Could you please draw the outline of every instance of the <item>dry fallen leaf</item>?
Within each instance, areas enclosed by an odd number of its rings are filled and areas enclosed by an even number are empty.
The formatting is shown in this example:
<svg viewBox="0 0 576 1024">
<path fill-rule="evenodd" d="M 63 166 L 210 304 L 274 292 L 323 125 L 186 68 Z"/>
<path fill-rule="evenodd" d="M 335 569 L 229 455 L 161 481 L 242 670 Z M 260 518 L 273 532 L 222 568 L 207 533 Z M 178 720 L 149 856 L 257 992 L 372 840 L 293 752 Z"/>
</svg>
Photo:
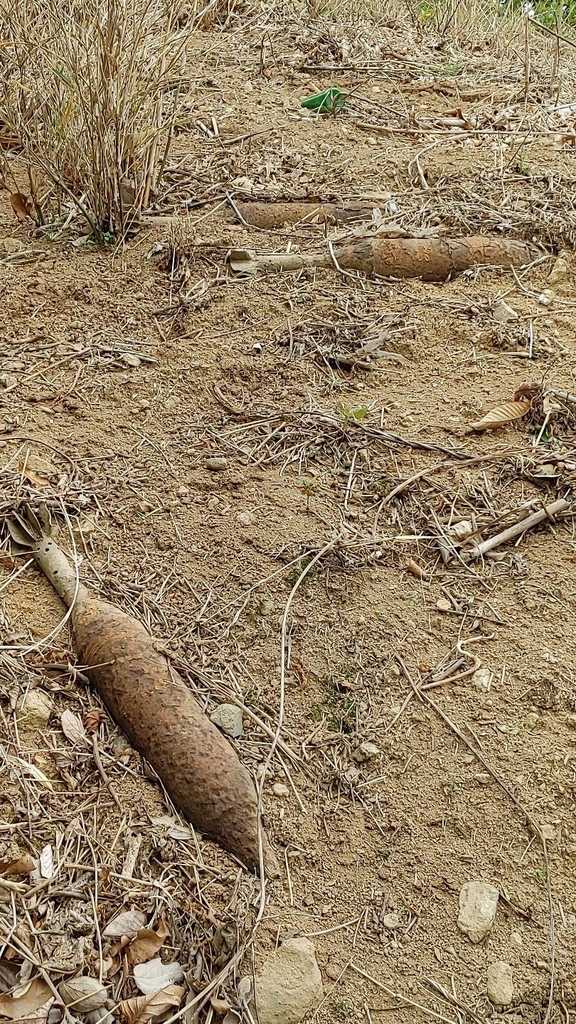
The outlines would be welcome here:
<svg viewBox="0 0 576 1024">
<path fill-rule="evenodd" d="M 79 716 L 67 709 L 61 714 L 61 728 L 68 740 L 74 744 L 87 745 L 88 741 L 83 723 Z"/>
<path fill-rule="evenodd" d="M 43 1007 L 48 1001 L 52 1001 L 53 997 L 51 990 L 43 979 L 36 977 L 10 994 L 0 995 L 0 1015 L 15 1021 L 22 1021 L 29 1018 Z M 48 1007 L 44 1016 L 47 1017 Z"/>
<path fill-rule="evenodd" d="M 0 874 L 4 875 L 19 874 L 28 874 L 36 868 L 36 860 L 30 854 L 23 854 L 20 858 L 10 861 L 0 862 Z"/>
<path fill-rule="evenodd" d="M 131 943 L 127 952 L 127 958 L 129 963 L 134 965 L 141 964 L 152 959 L 158 952 L 161 948 L 168 934 L 168 929 L 163 919 L 158 926 L 156 931 L 149 929 L 141 929 Z"/>
<path fill-rule="evenodd" d="M 17 984 L 18 978 L 18 970 L 11 965 L 9 960 L 4 959 L 0 959 L 0 993 L 6 992 L 13 988 Z"/>
<path fill-rule="evenodd" d="M 100 724 L 105 718 L 104 713 L 98 708 L 92 708 L 87 711 L 83 717 L 83 723 L 86 730 L 89 734 L 95 733 L 98 729 Z"/>
<path fill-rule="evenodd" d="M 531 408 L 531 402 L 526 400 L 519 401 L 510 401 L 496 407 L 489 412 L 482 419 L 470 425 L 472 429 L 477 430 L 497 429 L 525 416 Z"/>
<path fill-rule="evenodd" d="M 43 489 L 50 485 L 50 481 L 48 477 L 41 473 L 37 472 L 30 468 L 26 467 L 21 469 L 22 476 L 37 489 Z"/>
<path fill-rule="evenodd" d="M 30 203 L 26 196 L 19 192 L 15 192 L 10 195 L 10 204 L 19 221 L 24 223 L 30 214 Z"/>
<path fill-rule="evenodd" d="M 134 967 L 134 979 L 139 990 L 145 995 L 150 996 L 164 990 L 168 987 L 183 981 L 184 977 L 181 965 L 176 962 L 165 964 L 158 958 L 143 964 L 139 964 Z"/>
<path fill-rule="evenodd" d="M 44 879 L 48 879 L 52 878 L 54 873 L 53 860 L 53 851 L 51 845 L 46 845 L 41 851 L 39 859 L 39 869 L 40 877 Z"/>
<path fill-rule="evenodd" d="M 418 579 L 424 579 L 426 575 L 425 571 L 421 565 L 413 559 L 411 558 L 406 562 L 405 569 Z"/>
<path fill-rule="evenodd" d="M 139 911 L 128 911 L 119 915 L 110 921 L 104 930 L 102 934 L 104 938 L 121 938 L 125 936 L 133 937 L 146 925 L 146 915 Z"/>
<path fill-rule="evenodd" d="M 59 992 L 65 1004 L 74 1010 L 84 1014 L 102 1008 L 108 996 L 106 988 L 97 979 L 87 976 L 81 976 L 62 982 L 59 987 Z"/>
<path fill-rule="evenodd" d="M 128 1024 L 146 1024 L 150 1021 L 163 1015 L 167 1011 L 180 1005 L 184 994 L 184 988 L 176 985 L 172 985 L 150 996 L 140 996 L 122 1001 L 119 1005 L 121 1011 Z"/>
</svg>

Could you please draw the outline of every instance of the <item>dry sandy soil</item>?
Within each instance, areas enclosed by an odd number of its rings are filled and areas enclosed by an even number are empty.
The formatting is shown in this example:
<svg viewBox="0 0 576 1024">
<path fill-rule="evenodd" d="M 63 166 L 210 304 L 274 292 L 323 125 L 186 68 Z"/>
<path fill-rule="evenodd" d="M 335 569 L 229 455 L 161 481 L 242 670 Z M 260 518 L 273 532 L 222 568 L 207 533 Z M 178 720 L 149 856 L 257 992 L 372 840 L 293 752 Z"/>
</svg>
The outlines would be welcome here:
<svg viewBox="0 0 576 1024">
<path fill-rule="evenodd" d="M 494 558 L 442 560 L 450 525 L 466 520 L 486 538 L 560 496 L 571 502 L 575 443 L 572 399 L 541 399 L 540 387 L 576 392 L 572 257 L 574 160 L 572 112 L 556 108 L 573 95 L 572 52 L 563 48 L 554 82 L 554 47 L 533 34 L 529 88 L 521 34 L 499 53 L 488 32 L 445 35 L 393 17 L 351 28 L 327 16 L 299 18 L 274 12 L 213 25 L 192 35 L 188 115 L 176 139 L 157 212 L 187 216 L 178 227 L 147 226 L 120 252 L 32 235 L 1 199 L 0 235 L 34 249 L 29 261 L 2 242 L 0 475 L 3 514 L 20 498 L 48 501 L 64 548 L 77 547 L 82 580 L 145 622 L 209 711 L 227 697 L 245 705 L 243 736 L 235 742 L 243 761 L 259 779 L 281 711 L 281 626 L 291 592 L 282 738 L 264 783 L 263 819 L 282 865 L 282 878 L 267 882 L 265 914 L 244 961 L 218 990 L 234 1004 L 239 979 L 286 935 L 311 936 L 326 987 L 317 1021 L 483 1020 L 501 1015 L 487 998 L 487 967 L 502 960 L 513 968 L 514 995 L 506 1021 L 567 1021 L 576 1010 L 575 642 L 573 568 L 576 548 L 571 513 L 495 549 Z M 74 650 L 57 596 L 34 566 L 12 561 L 5 548 L 2 565 L 2 861 L 52 848 L 52 879 L 18 876 L 2 890 L 2 929 L 17 927 L 19 948 L 0 947 L 18 967 L 28 946 L 54 983 L 82 971 L 97 977 L 103 961 L 114 1003 L 136 993 L 128 974 L 112 974 L 105 923 L 131 908 L 170 928 L 162 957 L 183 963 L 191 996 L 203 990 L 249 935 L 258 909 L 260 884 L 211 842 L 180 828 L 158 785 L 107 717 L 100 726 L 97 745 L 119 807 L 96 770 L 91 743 L 65 736 L 60 719 L 66 709 L 80 716 L 99 702 L 74 669 Z M 384 212 L 368 228 L 527 238 L 541 248 L 535 266 L 515 275 L 488 267 L 441 284 L 364 278 L 327 269 L 236 278 L 225 266 L 229 247 L 326 251 L 322 228 L 298 225 L 265 232 L 237 223 L 230 197 L 366 199 Z M 502 894 L 490 937 L 475 946 L 457 927 L 459 889 L 472 878 L 490 881 Z M 473 432 L 470 424 L 528 384 L 539 386 L 531 413 L 497 432 Z M 350 94 L 339 115 L 318 116 L 299 107 L 302 97 L 333 84 Z M 17 709 L 30 686 L 49 695 L 52 714 L 43 726 Z M 380 335 L 379 355 L 368 368 L 344 366 L 339 358 Z M 502 295 L 518 316 L 503 323 L 495 317 Z M 550 283 L 548 275 L 562 249 L 568 262 Z M 333 241 L 351 230 L 329 229 Z"/>
</svg>

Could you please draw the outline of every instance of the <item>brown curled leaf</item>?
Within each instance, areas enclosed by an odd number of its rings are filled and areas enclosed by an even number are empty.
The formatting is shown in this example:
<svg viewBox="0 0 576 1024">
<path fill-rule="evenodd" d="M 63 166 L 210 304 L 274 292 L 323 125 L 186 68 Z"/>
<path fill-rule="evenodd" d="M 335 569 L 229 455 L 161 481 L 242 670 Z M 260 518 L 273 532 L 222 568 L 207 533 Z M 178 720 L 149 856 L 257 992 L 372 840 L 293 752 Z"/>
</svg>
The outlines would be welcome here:
<svg viewBox="0 0 576 1024">
<path fill-rule="evenodd" d="M 122 1001 L 119 1005 L 120 1010 L 128 1024 L 146 1024 L 150 1021 L 161 1016 L 171 1009 L 180 1006 L 184 993 L 184 987 L 176 985 L 170 985 L 154 994 L 135 997 Z"/>
<path fill-rule="evenodd" d="M 521 400 L 519 401 L 510 401 L 502 404 L 494 408 L 478 421 L 471 424 L 471 428 L 478 431 L 497 429 L 525 416 L 531 408 L 531 402 L 527 400 Z"/>
<path fill-rule="evenodd" d="M 14 1021 L 23 1021 L 29 1019 L 37 1014 L 40 1020 L 48 1015 L 41 1010 L 52 999 L 52 992 L 49 986 L 42 978 L 36 977 L 9 994 L 0 995 L 0 1015 Z"/>
<path fill-rule="evenodd" d="M 10 204 L 15 214 L 20 222 L 24 222 L 31 215 L 31 205 L 29 199 L 23 194 L 19 192 L 15 192 L 10 195 Z"/>
<path fill-rule="evenodd" d="M 144 963 L 152 959 L 158 953 L 169 933 L 169 931 L 164 920 L 162 920 L 156 930 L 148 929 L 141 929 L 130 944 L 127 951 L 127 959 L 130 964 L 135 965 Z"/>
</svg>

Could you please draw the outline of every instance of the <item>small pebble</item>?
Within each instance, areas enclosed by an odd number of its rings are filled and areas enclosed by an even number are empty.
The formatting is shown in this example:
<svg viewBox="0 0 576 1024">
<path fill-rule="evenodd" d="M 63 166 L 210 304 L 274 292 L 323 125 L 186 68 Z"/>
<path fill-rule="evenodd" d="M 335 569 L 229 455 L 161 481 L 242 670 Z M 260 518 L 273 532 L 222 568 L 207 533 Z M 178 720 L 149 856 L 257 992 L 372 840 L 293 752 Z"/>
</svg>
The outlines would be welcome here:
<svg viewBox="0 0 576 1024">
<path fill-rule="evenodd" d="M 280 797 L 284 797 L 289 795 L 289 788 L 285 784 L 279 783 L 275 783 L 273 786 L 273 794 Z"/>
<path fill-rule="evenodd" d="M 440 611 L 447 612 L 451 610 L 452 606 L 451 602 L 446 598 L 439 598 L 436 604 L 436 608 Z"/>
<path fill-rule="evenodd" d="M 214 457 L 206 459 L 205 464 L 206 468 L 212 471 L 225 471 L 228 467 L 228 460 L 223 457 Z"/>
<path fill-rule="evenodd" d="M 7 237 L 0 241 L 0 249 L 7 253 L 15 253 L 21 251 L 24 247 L 24 243 L 20 240 L 16 238 Z"/>
<path fill-rule="evenodd" d="M 382 920 L 384 927 L 390 930 L 394 930 L 398 928 L 400 924 L 400 920 L 397 914 L 393 913 L 389 913 L 384 916 Z"/>
<path fill-rule="evenodd" d="M 539 717 L 537 713 L 533 712 L 527 714 L 525 719 L 525 723 L 528 729 L 532 729 L 536 726 Z"/>
<path fill-rule="evenodd" d="M 314 903 L 314 897 L 310 894 L 306 894 L 303 898 L 303 904 L 308 907 L 311 907 Z"/>
<path fill-rule="evenodd" d="M 328 978 L 333 981 L 337 981 L 340 976 L 342 969 L 336 963 L 330 962 L 326 965 L 325 973 Z"/>
<path fill-rule="evenodd" d="M 503 323 L 518 318 L 518 313 L 509 305 L 505 301 L 500 301 L 495 304 L 492 311 L 492 316 L 495 321 Z"/>
<path fill-rule="evenodd" d="M 512 942 L 518 947 L 522 947 L 523 943 L 523 939 L 522 935 L 518 930 L 512 931 L 510 938 Z"/>
<path fill-rule="evenodd" d="M 487 991 L 488 997 L 493 1004 L 499 1006 L 507 1006 L 512 1003 L 514 994 L 513 977 L 512 969 L 509 964 L 502 961 L 498 961 L 488 966 L 487 977 Z"/>
<path fill-rule="evenodd" d="M 474 672 L 471 680 L 474 687 L 481 692 L 489 692 L 491 687 L 492 673 L 487 667 L 481 667 Z"/>
<path fill-rule="evenodd" d="M 210 716 L 212 722 L 221 728 L 221 730 L 232 737 L 236 738 L 242 735 L 243 729 L 243 725 L 242 712 L 240 708 L 232 704 L 225 703 L 218 706 Z"/>
<path fill-rule="evenodd" d="M 459 896 L 459 905 L 458 926 L 470 939 L 474 943 L 479 943 L 489 934 L 494 923 L 498 904 L 499 894 L 498 889 L 491 884 L 482 880 L 475 880 L 466 883 L 462 886 Z"/>
<path fill-rule="evenodd" d="M 54 707 L 51 697 L 44 691 L 40 689 L 32 689 L 19 700 L 17 707 L 18 723 L 21 729 L 44 731 Z"/>
<path fill-rule="evenodd" d="M 140 358 L 136 355 L 132 353 L 123 353 L 120 358 L 123 363 L 130 367 L 135 368 L 140 367 L 141 363 Z"/>
<path fill-rule="evenodd" d="M 352 755 L 353 759 L 357 762 L 361 763 L 381 755 L 381 749 L 375 744 L 369 741 L 362 742 L 359 747 Z"/>
<path fill-rule="evenodd" d="M 242 525 L 246 526 L 253 525 L 256 521 L 256 517 L 253 513 L 249 512 L 241 512 L 237 514 L 237 519 Z"/>
<path fill-rule="evenodd" d="M 555 286 L 563 282 L 569 273 L 569 265 L 568 260 L 562 257 L 558 257 L 555 262 L 550 272 L 548 279 L 551 286 Z"/>
<path fill-rule="evenodd" d="M 547 289 L 538 296 L 538 302 L 542 305 L 546 306 L 550 305 L 554 297 L 553 290 Z"/>
</svg>

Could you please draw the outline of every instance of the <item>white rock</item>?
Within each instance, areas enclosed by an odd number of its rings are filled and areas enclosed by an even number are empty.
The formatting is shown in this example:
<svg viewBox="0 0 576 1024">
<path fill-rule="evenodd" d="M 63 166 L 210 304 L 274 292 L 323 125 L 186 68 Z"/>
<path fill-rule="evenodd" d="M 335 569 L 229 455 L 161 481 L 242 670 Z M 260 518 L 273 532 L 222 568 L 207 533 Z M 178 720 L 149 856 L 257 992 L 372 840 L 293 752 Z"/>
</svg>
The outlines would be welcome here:
<svg viewBox="0 0 576 1024">
<path fill-rule="evenodd" d="M 551 304 L 554 298 L 554 294 L 551 289 L 547 289 L 538 295 L 538 302 L 542 305 L 547 306 Z"/>
<path fill-rule="evenodd" d="M 394 930 L 398 928 L 400 924 L 400 919 L 396 913 L 390 913 L 385 915 L 383 919 L 383 923 L 384 927 L 390 930 Z"/>
<path fill-rule="evenodd" d="M 288 787 L 284 784 L 280 783 L 273 784 L 273 791 L 274 795 L 282 797 L 288 796 L 290 791 Z"/>
<path fill-rule="evenodd" d="M 213 723 L 220 727 L 222 731 L 235 738 L 241 736 L 243 732 L 243 725 L 242 712 L 240 708 L 232 704 L 225 703 L 218 706 L 210 716 Z"/>
<path fill-rule="evenodd" d="M 35 689 L 29 691 L 21 700 L 18 705 L 17 716 L 20 727 L 30 730 L 41 730 L 46 726 L 53 710 L 53 702 L 49 695 L 40 689 Z"/>
<path fill-rule="evenodd" d="M 492 1003 L 498 1006 L 507 1006 L 512 1003 L 514 994 L 513 975 L 512 968 L 506 962 L 498 961 L 493 963 L 488 967 L 487 976 L 487 993 L 489 998 Z"/>
<path fill-rule="evenodd" d="M 490 883 L 483 881 L 472 881 L 464 884 L 459 894 L 459 904 L 458 927 L 475 943 L 481 942 L 490 931 L 495 919 L 499 895 L 498 889 Z"/>
<path fill-rule="evenodd" d="M 492 673 L 487 667 L 481 667 L 474 672 L 471 680 L 474 687 L 481 692 L 489 692 L 491 688 Z"/>
<path fill-rule="evenodd" d="M 287 940 L 282 946 L 268 957 L 260 971 L 256 976 L 254 1000 L 252 1004 L 252 1010 L 261 1024 L 297 1024 L 306 1014 L 315 1010 L 324 997 L 321 975 L 315 956 L 314 946 L 308 939 L 300 937 Z"/>
<path fill-rule="evenodd" d="M 363 762 L 371 759 L 380 756 L 382 752 L 376 744 L 366 740 L 365 742 L 361 743 L 357 750 L 352 755 L 353 759 L 358 762 Z"/>
<path fill-rule="evenodd" d="M 517 319 L 519 315 L 513 308 L 504 301 L 496 302 L 492 311 L 493 320 L 503 323 L 510 320 Z"/>
</svg>

